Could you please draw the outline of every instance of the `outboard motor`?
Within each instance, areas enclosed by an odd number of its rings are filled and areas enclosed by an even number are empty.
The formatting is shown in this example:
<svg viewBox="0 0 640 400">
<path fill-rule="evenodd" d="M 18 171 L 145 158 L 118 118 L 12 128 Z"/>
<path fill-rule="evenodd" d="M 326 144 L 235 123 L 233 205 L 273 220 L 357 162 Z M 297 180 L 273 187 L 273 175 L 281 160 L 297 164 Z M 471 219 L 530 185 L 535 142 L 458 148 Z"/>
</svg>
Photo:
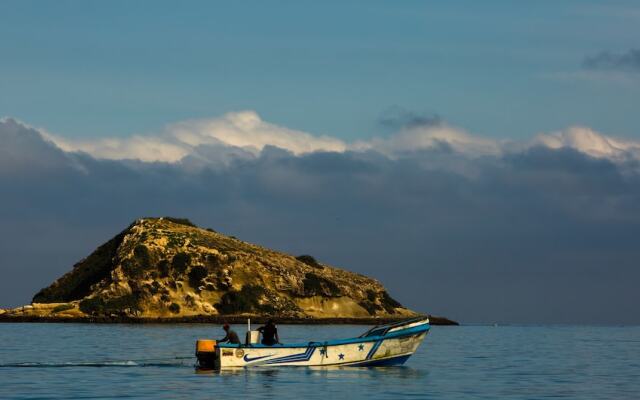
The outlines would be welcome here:
<svg viewBox="0 0 640 400">
<path fill-rule="evenodd" d="M 217 344 L 216 340 L 199 339 L 196 343 L 196 355 L 198 362 L 200 368 L 213 369 L 218 368 L 217 362 L 217 358 L 216 354 L 219 350 L 216 345 Z"/>
</svg>

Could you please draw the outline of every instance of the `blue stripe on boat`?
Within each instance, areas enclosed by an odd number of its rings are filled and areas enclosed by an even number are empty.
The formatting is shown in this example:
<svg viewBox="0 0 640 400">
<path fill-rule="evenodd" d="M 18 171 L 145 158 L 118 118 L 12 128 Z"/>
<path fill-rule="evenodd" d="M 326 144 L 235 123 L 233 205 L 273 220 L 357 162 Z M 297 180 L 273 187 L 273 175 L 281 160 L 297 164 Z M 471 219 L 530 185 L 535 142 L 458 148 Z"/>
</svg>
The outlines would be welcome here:
<svg viewBox="0 0 640 400">
<path fill-rule="evenodd" d="M 384 340 L 381 340 L 377 341 L 367 354 L 366 359 L 367 360 L 371 359 L 383 341 Z"/>
<path fill-rule="evenodd" d="M 302 353 L 281 357 L 265 361 L 266 364 L 274 364 L 292 362 L 301 362 L 308 361 L 314 353 L 316 348 L 314 347 L 310 347 L 303 353 Z"/>
</svg>

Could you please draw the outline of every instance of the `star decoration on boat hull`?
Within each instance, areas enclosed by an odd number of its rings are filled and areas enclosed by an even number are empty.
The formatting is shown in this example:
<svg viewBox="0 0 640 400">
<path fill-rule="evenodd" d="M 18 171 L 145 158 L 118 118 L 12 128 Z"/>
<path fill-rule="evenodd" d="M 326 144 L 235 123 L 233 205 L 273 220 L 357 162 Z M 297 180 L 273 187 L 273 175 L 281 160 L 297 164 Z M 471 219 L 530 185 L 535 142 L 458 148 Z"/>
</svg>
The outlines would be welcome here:
<svg viewBox="0 0 640 400">
<path fill-rule="evenodd" d="M 340 353 L 338 356 L 340 360 L 344 360 L 344 354 Z"/>
<path fill-rule="evenodd" d="M 365 350 L 364 349 L 364 345 L 363 344 L 359 344 L 358 346 L 358 350 L 361 351 Z"/>
</svg>

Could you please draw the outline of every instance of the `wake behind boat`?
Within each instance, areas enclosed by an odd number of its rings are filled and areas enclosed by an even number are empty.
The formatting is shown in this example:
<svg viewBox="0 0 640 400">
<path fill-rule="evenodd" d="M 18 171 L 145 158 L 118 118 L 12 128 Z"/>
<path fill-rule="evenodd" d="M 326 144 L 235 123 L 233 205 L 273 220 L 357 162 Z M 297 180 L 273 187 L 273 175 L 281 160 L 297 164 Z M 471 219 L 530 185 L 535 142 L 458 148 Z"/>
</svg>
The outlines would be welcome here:
<svg viewBox="0 0 640 400">
<path fill-rule="evenodd" d="M 278 344 L 270 346 L 257 343 L 257 333 L 249 330 L 247 337 L 247 344 L 218 343 L 214 340 L 198 340 L 196 344 L 196 356 L 200 368 L 214 369 L 263 366 L 387 366 L 403 364 L 417 349 L 430 329 L 429 318 L 420 317 L 391 324 L 377 326 L 355 338 L 296 344 Z"/>
</svg>

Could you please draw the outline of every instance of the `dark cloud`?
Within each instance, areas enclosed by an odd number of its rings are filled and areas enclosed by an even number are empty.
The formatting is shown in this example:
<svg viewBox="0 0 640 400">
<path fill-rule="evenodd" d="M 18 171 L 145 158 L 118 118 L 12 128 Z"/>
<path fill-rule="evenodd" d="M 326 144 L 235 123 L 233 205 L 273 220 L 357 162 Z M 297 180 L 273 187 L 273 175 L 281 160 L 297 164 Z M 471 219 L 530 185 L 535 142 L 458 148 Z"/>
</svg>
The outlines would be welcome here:
<svg viewBox="0 0 640 400">
<path fill-rule="evenodd" d="M 0 150 L 3 156 L 14 154 L 0 177 L 0 305 L 27 303 L 33 294 L 138 217 L 169 215 L 187 217 L 200 225 L 294 254 L 311 254 L 322 261 L 376 277 L 388 286 L 393 295 L 410 307 L 472 322 L 640 322 L 635 306 L 640 301 L 637 239 L 640 235 L 640 178 L 624 165 L 591 158 L 575 151 L 534 148 L 501 156 L 471 159 L 437 148 L 392 159 L 373 152 L 317 153 L 298 156 L 272 146 L 255 158 L 228 148 L 222 154 L 233 156 L 231 162 L 219 165 L 202 162 L 222 149 L 201 149 L 199 161 L 173 164 L 97 160 L 85 154 L 66 154 L 40 138 L 37 132 L 7 121 L 0 125 Z M 24 162 L 22 155 L 30 155 L 31 162 Z"/>
<path fill-rule="evenodd" d="M 49 173 L 69 166 L 69 160 L 64 153 L 53 144 L 43 139 L 39 132 L 34 129 L 26 127 L 13 119 L 7 119 L 0 122 L 0 126 L 2 130 L 0 138 L 0 174 L 6 175 L 10 175 L 16 170 L 20 170 L 26 173 L 33 171 L 38 171 L 38 173 L 45 171 Z"/>
<path fill-rule="evenodd" d="M 398 106 L 394 106 L 383 112 L 378 121 L 382 127 L 395 131 L 405 128 L 426 127 L 439 125 L 443 122 L 439 115 L 431 113 L 419 113 L 402 108 Z"/>
<path fill-rule="evenodd" d="M 628 72 L 640 72 L 640 49 L 631 49 L 625 53 L 614 53 L 606 51 L 601 52 L 595 55 L 586 57 L 583 62 L 583 66 L 588 69 L 617 71 Z"/>
</svg>

